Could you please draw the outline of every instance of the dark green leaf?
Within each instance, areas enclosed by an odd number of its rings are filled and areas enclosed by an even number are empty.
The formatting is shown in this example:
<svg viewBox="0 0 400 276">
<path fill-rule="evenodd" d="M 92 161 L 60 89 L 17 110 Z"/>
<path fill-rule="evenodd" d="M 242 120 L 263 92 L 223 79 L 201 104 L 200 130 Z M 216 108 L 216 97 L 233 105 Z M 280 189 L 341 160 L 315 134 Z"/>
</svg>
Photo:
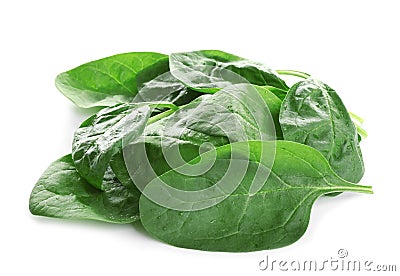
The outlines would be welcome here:
<svg viewBox="0 0 400 276">
<path fill-rule="evenodd" d="M 293 243 L 301 237 L 307 228 L 313 203 L 320 196 L 327 193 L 348 191 L 372 193 L 371 187 L 361 186 L 349 183 L 338 177 L 331 169 L 325 158 L 316 150 L 310 147 L 296 143 L 284 141 L 269 142 L 257 141 L 229 144 L 205 153 L 200 157 L 185 165 L 185 169 L 190 172 L 192 164 L 202 161 L 206 161 L 217 156 L 213 167 L 205 173 L 199 176 L 192 176 L 184 175 L 172 170 L 155 179 L 146 186 L 139 202 L 141 221 L 146 230 L 159 239 L 170 244 L 181 247 L 212 251 L 225 251 L 240 252 L 262 250 L 282 247 Z M 239 182 L 237 189 L 231 194 L 223 195 L 224 200 L 211 207 L 199 210 L 195 207 L 203 205 L 201 201 L 190 201 L 190 196 L 176 199 L 165 186 L 160 186 L 161 180 L 176 189 L 184 191 L 200 190 L 212 187 L 217 181 L 223 177 L 232 161 L 231 156 L 233 152 L 246 152 L 246 146 L 250 149 L 249 155 L 243 154 L 243 160 L 249 160 L 246 172 L 241 180 L 234 176 L 226 178 L 221 185 Z M 252 188 L 256 174 L 260 167 L 265 171 L 271 170 L 268 178 L 261 179 L 264 184 L 256 192 Z M 152 196 L 169 197 L 169 202 L 176 200 L 176 205 L 169 208 L 162 207 L 147 198 Z M 261 156 L 275 153 L 276 142 L 276 153 L 272 168 Z M 195 211 L 181 211 L 179 206 L 193 206 Z M 215 192 L 222 189 L 215 188 Z"/>
<path fill-rule="evenodd" d="M 199 92 L 192 90 L 183 84 L 173 76 L 169 71 L 158 76 L 143 84 L 143 87 L 139 91 L 134 100 L 134 102 L 165 101 L 173 103 L 179 106 L 187 104 L 203 94 Z"/>
<path fill-rule="evenodd" d="M 147 67 L 164 59 L 168 60 L 167 56 L 162 54 L 149 52 L 134 52 L 130 53 L 120 54 L 90 62 L 58 75 L 56 79 L 56 86 L 62 93 L 79 107 L 88 108 L 98 106 L 112 106 L 119 103 L 124 103 L 132 101 L 137 92 L 136 77 L 139 72 Z"/>
<path fill-rule="evenodd" d="M 244 83 L 249 83 L 262 86 L 272 86 L 288 91 L 288 87 L 283 80 L 278 77 L 276 73 L 264 65 L 264 64 L 241 58 L 221 51 L 213 50 L 204 50 L 200 51 L 183 53 L 175 53 L 170 55 L 170 69 L 172 74 L 178 79 L 191 88 L 198 91 L 209 93 L 213 93 L 223 88 L 233 84 Z"/>
<path fill-rule="evenodd" d="M 266 87 L 254 86 L 260 94 L 262 97 L 269 110 L 274 122 L 276 134 L 276 139 L 283 139 L 283 136 L 279 120 L 280 109 L 282 104 L 282 99 L 281 101 L 280 96 L 281 94 L 273 87 Z"/>
<path fill-rule="evenodd" d="M 126 103 L 103 109 L 84 122 L 75 133 L 73 144 L 72 155 L 75 165 L 79 173 L 90 183 L 98 188 L 102 188 L 103 178 L 105 172 L 109 164 L 111 157 L 121 149 L 123 139 L 129 140 L 133 140 L 141 135 L 149 118 L 151 111 L 149 105 L 139 104 L 134 104 Z"/>
<path fill-rule="evenodd" d="M 323 195 L 335 195 L 346 191 L 372 193 L 371 187 L 353 184 L 361 179 L 364 169 L 359 141 L 367 135 L 361 127 L 362 119 L 353 113 L 354 124 L 336 92 L 325 84 L 311 78 L 309 74 L 291 70 L 274 71 L 262 64 L 217 50 L 206 50 L 169 55 L 142 52 L 121 54 L 90 62 L 56 76 L 56 86 L 63 94 L 80 107 L 102 110 L 85 121 L 75 133 L 72 153 L 52 163 L 36 184 L 31 194 L 29 205 L 31 214 L 70 219 L 90 219 L 116 223 L 130 223 L 140 218 L 146 230 L 159 239 L 176 246 L 211 251 L 251 251 L 283 247 L 298 240 L 306 230 L 312 206 L 316 199 Z M 289 88 L 278 74 L 295 76 L 307 79 Z"/>
<path fill-rule="evenodd" d="M 29 205 L 30 210 L 32 214 L 36 215 L 68 219 L 86 219 L 97 220 L 115 223 L 129 223 L 139 219 L 138 204 L 140 193 L 136 188 L 130 190 L 124 186 L 116 179 L 111 170 L 107 170 L 103 185 L 104 190 L 102 191 L 95 188 L 79 175 L 75 168 L 71 155 L 67 155 L 51 164 L 36 184 L 31 194 Z"/>
<path fill-rule="evenodd" d="M 344 179 L 355 183 L 359 182 L 363 175 L 364 171 L 364 167 L 356 128 L 340 98 L 334 90 L 325 84 L 315 79 L 307 79 L 296 84 L 291 88 L 282 104 L 280 116 L 280 121 L 283 133 L 284 139 L 308 145 L 319 150 L 328 161 L 335 172 Z"/>
<path fill-rule="evenodd" d="M 199 154 L 200 148 L 203 151 L 232 142 L 263 139 L 268 140 L 274 140 L 282 137 L 278 121 L 281 101 L 267 89 L 244 84 L 226 88 L 212 95 L 205 95 L 198 98 L 169 116 L 146 127 L 144 141 L 139 140 L 125 147 L 123 151 L 115 155 L 111 162 L 111 167 L 123 184 L 129 186 L 133 185 L 129 175 L 134 175 L 138 178 L 142 177 L 140 183 L 134 183 L 142 187 L 151 179 L 173 167 L 181 166 L 183 162 L 191 160 Z"/>
</svg>

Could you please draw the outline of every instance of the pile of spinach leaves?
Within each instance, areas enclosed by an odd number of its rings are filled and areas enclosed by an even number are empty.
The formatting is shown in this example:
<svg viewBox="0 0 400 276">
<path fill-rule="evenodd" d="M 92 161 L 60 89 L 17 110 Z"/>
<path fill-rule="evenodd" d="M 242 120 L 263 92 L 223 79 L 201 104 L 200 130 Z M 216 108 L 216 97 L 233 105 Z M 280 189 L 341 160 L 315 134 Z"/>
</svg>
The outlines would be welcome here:
<svg viewBox="0 0 400 276">
<path fill-rule="evenodd" d="M 84 121 L 74 135 L 71 153 L 52 163 L 37 182 L 30 196 L 29 206 L 31 214 L 68 219 L 89 219 L 117 223 L 130 223 L 140 220 L 146 230 L 155 237 L 175 246 L 212 251 L 252 251 L 282 247 L 297 241 L 307 228 L 313 203 L 321 195 L 335 195 L 346 191 L 372 193 L 371 187 L 357 184 L 365 171 L 359 143 L 367 133 L 360 127 L 361 119 L 348 111 L 334 89 L 305 73 L 288 70 L 274 71 L 263 64 L 217 50 L 205 50 L 168 55 L 148 52 L 125 53 L 90 62 L 58 75 L 56 79 L 56 87 L 79 108 L 100 107 L 99 111 Z M 300 77 L 300 81 L 289 87 L 282 78 L 282 74 Z M 232 163 L 245 164 L 244 174 L 234 170 L 226 176 Z M 204 198 L 192 197 L 192 191 L 206 191 L 212 197 Z M 154 195 L 171 206 L 160 204 L 147 195 Z M 169 190 L 185 192 L 175 199 Z M 181 159 L 169 158 L 177 149 Z M 205 171 L 198 172 L 199 164 L 208 165 Z M 168 183 L 168 188 L 162 187 L 159 183 Z"/>
</svg>

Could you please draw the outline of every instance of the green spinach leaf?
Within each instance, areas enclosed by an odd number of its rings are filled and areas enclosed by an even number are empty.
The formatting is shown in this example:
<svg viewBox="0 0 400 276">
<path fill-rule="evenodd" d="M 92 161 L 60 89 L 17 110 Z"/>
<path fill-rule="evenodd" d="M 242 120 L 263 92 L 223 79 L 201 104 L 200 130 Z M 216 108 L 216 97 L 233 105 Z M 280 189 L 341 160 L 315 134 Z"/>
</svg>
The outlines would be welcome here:
<svg viewBox="0 0 400 276">
<path fill-rule="evenodd" d="M 139 219 L 150 234 L 172 245 L 203 250 L 242 252 L 276 248 L 288 245 L 299 239 L 307 229 L 313 203 L 322 195 L 336 195 L 345 191 L 372 193 L 371 187 L 354 184 L 360 180 L 365 171 L 359 141 L 368 134 L 361 126 L 363 120 L 357 115 L 349 114 L 338 95 L 333 89 L 304 72 L 291 70 L 272 70 L 263 64 L 217 50 L 198 51 L 166 55 L 149 52 L 137 52 L 121 54 L 90 62 L 58 75 L 56 79 L 56 87 L 77 106 L 101 110 L 83 122 L 75 134 L 71 153 L 52 163 L 36 184 L 30 196 L 29 207 L 31 214 L 69 219 L 89 219 L 115 223 L 129 223 Z M 289 88 L 280 75 L 296 76 L 305 79 Z"/>
<path fill-rule="evenodd" d="M 61 74 L 56 77 L 56 87 L 68 98 L 79 107 L 87 108 L 99 106 L 112 106 L 119 103 L 124 103 L 132 101 L 137 92 L 136 76 L 142 70 L 164 59 L 168 60 L 167 56 L 162 54 L 149 52 L 135 52 L 131 53 L 120 54 L 87 63 Z"/>
<path fill-rule="evenodd" d="M 147 82 L 143 83 L 143 86 L 135 97 L 133 101 L 137 103 L 142 102 L 160 101 L 164 101 L 173 103 L 178 106 L 184 105 L 189 103 L 195 99 L 204 94 L 197 91 L 195 91 L 187 87 L 174 77 L 170 72 L 166 72 L 154 78 Z"/>
<path fill-rule="evenodd" d="M 261 63 L 248 60 L 221 51 L 213 50 L 204 50 L 195 52 L 177 53 L 171 54 L 169 60 L 171 73 L 178 79 L 191 88 L 198 91 L 209 93 L 214 93 L 220 89 L 233 84 L 249 82 L 249 83 L 262 86 L 268 85 L 285 90 L 289 89 L 283 80 L 273 71 Z"/>
<path fill-rule="evenodd" d="M 96 187 L 101 189 L 104 174 L 109 164 L 110 158 L 122 148 L 122 141 L 124 138 L 126 143 L 137 138 L 142 134 L 151 114 L 151 109 L 148 103 L 141 103 L 137 104 L 131 103 L 125 103 L 100 110 L 98 113 L 92 116 L 82 124 L 76 132 L 74 138 L 72 150 L 72 156 L 76 167 L 79 173 L 90 183 Z M 172 104 L 160 104 L 159 102 L 158 106 L 176 107 Z"/>
<path fill-rule="evenodd" d="M 86 219 L 97 220 L 115 223 L 129 223 L 139 219 L 138 203 L 140 192 L 136 189 L 130 189 L 122 185 L 116 178 L 110 169 L 107 170 L 104 178 L 103 191 L 99 190 L 95 188 L 79 175 L 75 168 L 71 155 L 67 155 L 52 163 L 44 173 L 34 187 L 29 200 L 29 207 L 32 214 L 36 215 L 68 219 Z"/>
<path fill-rule="evenodd" d="M 212 95 L 203 95 L 187 105 L 182 107 L 171 115 L 147 126 L 143 140 L 138 140 L 128 145 L 112 158 L 110 165 L 115 173 L 124 185 L 130 186 L 134 185 L 129 175 L 134 175 L 136 179 L 142 179 L 137 185 L 144 187 L 151 179 L 173 167 L 177 167 L 199 155 L 199 150 L 206 151 L 219 146 L 234 142 L 260 139 L 269 140 L 281 139 L 282 135 L 279 125 L 279 112 L 282 101 L 266 88 L 242 84 L 225 88 Z"/>
<path fill-rule="evenodd" d="M 315 148 L 321 152 L 329 162 L 333 170 L 344 179 L 355 183 L 359 182 L 363 175 L 364 171 L 364 166 L 356 128 L 350 117 L 348 112 L 340 98 L 334 90 L 327 85 L 317 80 L 311 78 L 297 83 L 291 88 L 282 104 L 280 115 L 280 123 L 282 128 L 284 139 L 301 143 Z"/>
<path fill-rule="evenodd" d="M 261 86 L 264 87 L 266 89 L 267 89 L 271 92 L 282 101 L 283 101 L 287 94 L 287 91 L 282 89 L 277 88 L 272 86 Z"/>
<path fill-rule="evenodd" d="M 187 170 L 191 170 L 190 165 L 202 160 L 213 159 L 216 153 L 217 157 L 213 167 L 205 173 L 199 176 L 193 176 L 183 175 L 173 170 L 167 172 L 147 185 L 139 201 L 141 222 L 148 232 L 159 239 L 170 244 L 180 247 L 212 251 L 244 252 L 276 248 L 288 245 L 299 239 L 305 231 L 309 221 L 311 208 L 316 199 L 320 196 L 327 193 L 348 191 L 368 193 L 372 193 L 371 187 L 356 185 L 343 180 L 332 171 L 327 161 L 317 150 L 301 144 L 285 141 L 268 142 L 262 141 L 251 141 L 230 144 L 217 148 L 215 152 L 209 151 L 185 165 Z M 249 163 L 246 172 L 237 189 L 224 200 L 216 205 L 205 209 L 194 211 L 181 211 L 177 209 L 163 207 L 148 199 L 145 195 L 152 191 L 163 192 L 163 187 L 159 184 L 161 180 L 176 189 L 186 191 L 199 190 L 211 187 L 224 175 L 229 165 L 232 152 L 239 152 L 250 146 L 250 156 L 243 155 L 244 159 L 248 158 Z M 262 179 L 264 184 L 257 192 L 251 192 L 256 170 L 260 167 L 271 172 L 268 179 Z M 263 153 L 274 152 L 276 142 L 276 149 L 275 160 L 272 167 L 260 157 Z M 183 202 L 189 198 L 177 200 L 177 207 L 184 203 L 191 207 L 202 202 Z M 234 182 L 239 180 L 233 178 L 227 178 L 224 182 Z"/>
</svg>

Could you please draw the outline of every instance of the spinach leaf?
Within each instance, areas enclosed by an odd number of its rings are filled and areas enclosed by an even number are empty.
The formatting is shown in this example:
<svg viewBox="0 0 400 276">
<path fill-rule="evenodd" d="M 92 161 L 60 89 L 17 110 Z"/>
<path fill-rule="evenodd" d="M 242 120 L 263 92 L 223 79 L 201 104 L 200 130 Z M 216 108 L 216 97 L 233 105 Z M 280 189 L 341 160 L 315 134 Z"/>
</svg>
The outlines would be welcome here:
<svg viewBox="0 0 400 276">
<path fill-rule="evenodd" d="M 127 144 L 141 135 L 147 123 L 151 113 L 151 109 L 149 103 L 142 103 L 138 104 L 130 103 L 126 103 L 103 109 L 83 123 L 75 133 L 72 150 L 72 156 L 77 170 L 88 182 L 98 188 L 102 189 L 103 176 L 109 164 L 111 157 L 121 149 L 123 138 Z M 175 105 L 167 103 L 155 103 L 156 106 L 163 106 L 176 108 Z"/>
<path fill-rule="evenodd" d="M 154 236 L 173 245 L 203 250 L 240 252 L 276 248 L 288 245 L 299 239 L 307 229 L 313 203 L 322 195 L 334 195 L 346 191 L 372 193 L 371 187 L 354 184 L 360 180 L 365 171 L 359 141 L 367 136 L 361 125 L 363 120 L 359 116 L 349 113 L 333 89 L 304 72 L 291 70 L 272 70 L 263 64 L 218 50 L 204 50 L 166 55 L 149 52 L 137 52 L 121 54 L 90 62 L 58 75 L 55 86 L 78 107 L 102 109 L 82 123 L 75 134 L 71 153 L 52 163 L 33 188 L 29 203 L 31 214 L 70 219 L 89 219 L 117 223 L 128 223 L 141 219 L 146 230 Z M 288 75 L 306 79 L 289 88 L 279 75 Z"/>
<path fill-rule="evenodd" d="M 139 139 L 127 146 L 113 157 L 110 164 L 115 173 L 124 185 L 129 186 L 135 185 L 143 187 L 152 179 L 165 172 L 172 167 L 177 167 L 199 155 L 199 151 L 204 151 L 233 142 L 262 139 L 267 140 L 273 140 L 277 137 L 281 139 L 282 135 L 279 125 L 279 112 L 282 101 L 266 88 L 242 84 L 225 88 L 212 95 L 203 95 L 187 105 L 182 107 L 171 115 L 147 126 L 143 140 Z M 139 180 L 133 184 L 130 175 Z"/>
<path fill-rule="evenodd" d="M 212 95 L 204 95 L 194 100 L 189 104 L 179 109 L 171 116 L 159 121 L 157 125 L 149 125 L 146 131 L 156 133 L 165 137 L 174 137 L 186 140 L 197 141 L 200 143 L 209 142 L 215 138 L 219 141 L 223 138 L 224 143 L 229 140 L 230 142 L 243 141 L 250 139 L 275 139 L 276 135 L 273 117 L 278 120 L 279 113 L 281 102 L 276 96 L 267 89 L 246 84 L 241 84 L 227 87 Z M 213 144 L 217 146 L 222 144 L 218 143 Z"/>
<path fill-rule="evenodd" d="M 348 181 L 356 183 L 362 178 L 364 171 L 364 166 L 356 128 L 350 117 L 348 112 L 340 98 L 334 90 L 327 85 L 317 80 L 311 78 L 297 83 L 291 88 L 282 104 L 280 115 L 280 123 L 282 128 L 284 139 L 301 143 L 313 147 L 320 151 L 329 162 L 333 170 L 341 177 Z"/>
<path fill-rule="evenodd" d="M 208 93 L 214 93 L 220 89 L 233 84 L 250 82 L 249 83 L 262 86 L 268 85 L 285 90 L 289 89 L 283 80 L 279 78 L 277 74 L 263 64 L 249 60 L 244 59 L 221 51 L 213 50 L 203 50 L 194 52 L 176 53 L 171 54 L 169 60 L 171 73 L 186 85 L 195 90 Z"/>
<path fill-rule="evenodd" d="M 102 191 L 95 188 L 79 175 L 75 168 L 71 155 L 67 155 L 52 163 L 44 173 L 34 187 L 29 200 L 29 207 L 32 214 L 36 215 L 68 219 L 86 219 L 97 220 L 115 223 L 129 223 L 139 219 L 138 203 L 140 192 L 136 189 L 129 189 L 122 185 L 116 178 L 111 170 L 107 170 L 105 176 Z"/>
<path fill-rule="evenodd" d="M 255 86 L 254 84 L 254 86 L 258 92 L 262 97 L 265 103 L 269 110 L 271 115 L 274 122 L 274 126 L 276 133 L 276 139 L 280 139 L 279 140 L 283 139 L 283 135 L 279 121 L 280 108 L 281 108 L 282 103 L 281 94 L 279 94 L 283 91 L 273 87 L 265 87 Z"/>
<path fill-rule="evenodd" d="M 165 57 L 167 58 L 163 58 L 144 68 L 139 72 L 137 74 L 136 78 L 137 88 L 139 92 L 148 82 L 149 82 L 166 73 L 170 71 L 169 64 L 169 57 Z"/>
<path fill-rule="evenodd" d="M 164 59 L 168 60 L 167 56 L 162 54 L 149 52 L 135 52 L 131 53 L 120 54 L 87 63 L 61 74 L 56 77 L 56 86 L 59 90 L 63 94 L 79 107 L 88 108 L 98 106 L 112 106 L 116 104 L 129 102 L 133 99 L 137 92 L 136 76 L 142 70 Z"/>
<path fill-rule="evenodd" d="M 271 86 L 261 86 L 264 87 L 266 89 L 267 89 L 271 92 L 282 101 L 283 101 L 287 94 L 287 91 Z"/>
<path fill-rule="evenodd" d="M 243 252 L 276 248 L 288 245 L 299 239 L 305 231 L 309 221 L 311 208 L 317 198 L 325 193 L 350 191 L 368 193 L 372 193 L 371 187 L 355 185 L 343 180 L 334 173 L 324 157 L 316 150 L 310 147 L 293 142 L 283 141 L 270 142 L 260 141 L 250 141 L 226 145 L 205 153 L 184 166 L 189 170 L 191 164 L 217 156 L 213 167 L 205 173 L 197 177 L 180 174 L 173 170 L 167 172 L 147 185 L 139 201 L 141 222 L 147 231 L 160 240 L 179 247 L 189 248 L 212 251 L 220 251 Z M 249 156 L 244 155 L 243 159 L 249 159 L 248 167 L 237 189 L 223 201 L 211 207 L 195 211 L 183 211 L 158 205 L 144 196 L 158 191 L 163 197 L 165 188 L 159 185 L 160 180 L 168 184 L 173 188 L 185 191 L 200 190 L 213 186 L 226 172 L 233 152 L 241 152 L 246 147 L 250 148 Z M 264 185 L 256 192 L 251 192 L 251 187 L 257 170 L 260 166 L 270 171 L 269 179 L 262 179 Z M 276 144 L 275 160 L 272 167 L 260 157 L 263 153 L 272 153 Z M 202 202 L 190 202 L 190 197 L 176 201 L 176 208 L 183 204 L 194 206 Z M 227 178 L 224 182 L 234 182 L 239 180 L 233 178 Z"/>
<path fill-rule="evenodd" d="M 166 72 L 154 78 L 147 82 L 143 83 L 143 86 L 135 97 L 133 102 L 141 102 L 160 101 L 164 101 L 173 103 L 179 106 L 184 105 L 189 103 L 198 97 L 202 95 L 202 93 L 193 90 L 187 87 L 174 77 L 170 72 Z M 156 70 L 152 72 L 159 71 Z"/>
</svg>

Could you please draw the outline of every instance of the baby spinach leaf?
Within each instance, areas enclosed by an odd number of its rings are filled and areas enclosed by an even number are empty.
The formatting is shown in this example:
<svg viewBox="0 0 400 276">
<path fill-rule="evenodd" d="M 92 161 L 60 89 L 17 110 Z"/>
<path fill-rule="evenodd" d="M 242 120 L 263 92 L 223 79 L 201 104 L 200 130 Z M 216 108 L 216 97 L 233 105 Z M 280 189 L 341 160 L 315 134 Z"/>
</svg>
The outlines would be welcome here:
<svg viewBox="0 0 400 276">
<path fill-rule="evenodd" d="M 145 68 L 152 65 L 157 62 L 164 59 L 168 60 L 167 56 L 162 54 L 149 52 L 135 52 L 131 53 L 120 54 L 87 63 L 61 74 L 56 77 L 56 85 L 59 90 L 63 94 L 79 107 L 88 108 L 98 106 L 112 106 L 116 104 L 130 102 L 134 97 L 138 91 L 136 81 L 136 77 L 139 72 Z"/>
<path fill-rule="evenodd" d="M 136 189 L 130 189 L 122 185 L 116 178 L 111 170 L 107 170 L 105 176 L 102 191 L 95 188 L 79 175 L 75 168 L 71 155 L 67 155 L 52 163 L 44 173 L 36 184 L 30 196 L 29 207 L 32 214 L 36 215 L 68 219 L 86 219 L 97 220 L 115 223 L 129 223 L 139 219 L 138 203 L 140 192 Z"/>
<path fill-rule="evenodd" d="M 74 135 L 72 154 L 63 157 L 51 164 L 36 184 L 31 194 L 29 207 L 32 214 L 70 219 L 90 219 L 116 223 L 129 223 L 139 219 L 139 215 L 146 230 L 159 239 L 176 246 L 211 251 L 252 251 L 286 246 L 298 240 L 306 230 L 312 206 L 319 196 L 336 194 L 347 191 L 372 193 L 371 187 L 354 184 L 362 178 L 364 168 L 359 142 L 367 133 L 361 128 L 362 118 L 353 114 L 349 114 L 335 91 L 325 84 L 312 78 L 307 73 L 291 70 L 272 70 L 263 64 L 217 50 L 199 51 L 166 55 L 148 52 L 125 53 L 90 62 L 58 75 L 56 79 L 56 87 L 76 105 L 85 108 L 103 109 L 83 122 Z M 279 75 L 288 75 L 306 79 L 289 88 Z"/>
<path fill-rule="evenodd" d="M 169 64 L 169 57 L 168 57 L 161 59 L 148 66 L 144 68 L 139 72 L 137 74 L 136 78 L 137 88 L 139 92 L 146 84 L 147 83 L 166 73 L 170 71 Z"/>
<path fill-rule="evenodd" d="M 175 53 L 171 54 L 169 60 L 171 73 L 186 85 L 195 90 L 208 93 L 213 93 L 223 88 L 233 84 L 249 82 L 249 83 L 262 86 L 268 85 L 288 91 L 288 87 L 283 80 L 279 78 L 277 74 L 263 64 L 249 60 L 244 59 L 221 51 L 213 50 L 202 50 L 202 51 L 179 53 Z"/>
<path fill-rule="evenodd" d="M 154 78 L 147 82 L 143 83 L 143 86 L 135 97 L 133 102 L 165 101 L 173 103 L 178 106 L 187 104 L 198 97 L 202 95 L 202 93 L 193 90 L 187 87 L 174 77 L 170 72 L 166 72 Z"/>
<path fill-rule="evenodd" d="M 173 167 L 181 166 L 184 162 L 191 160 L 199 154 L 200 148 L 204 151 L 210 149 L 214 146 L 219 146 L 234 142 L 260 139 L 273 140 L 277 137 L 281 139 L 282 135 L 279 125 L 279 112 L 282 101 L 266 88 L 242 84 L 223 89 L 212 95 L 203 95 L 167 117 L 147 126 L 143 140 L 137 140 L 126 147 L 112 158 L 110 165 L 115 173 L 124 185 L 130 186 L 134 185 L 129 175 L 133 175 L 144 180 L 134 184 L 144 187 L 148 181 Z"/>
<path fill-rule="evenodd" d="M 356 183 L 362 178 L 364 171 L 364 166 L 356 128 L 351 119 L 349 114 L 340 98 L 334 90 L 327 85 L 315 79 L 308 79 L 297 83 L 291 88 L 282 104 L 280 115 L 280 123 L 282 128 L 284 139 L 308 145 L 320 151 L 329 162 L 332 168 L 338 175 L 346 180 Z"/>
<path fill-rule="evenodd" d="M 72 150 L 72 156 L 77 170 L 87 181 L 96 187 L 102 189 L 103 177 L 111 158 L 122 146 L 122 139 L 132 140 L 141 135 L 149 118 L 151 111 L 149 106 L 144 104 L 136 104 L 126 103 L 103 109 L 81 124 L 79 128 L 75 133 Z"/>
<path fill-rule="evenodd" d="M 280 97 L 280 92 L 283 90 L 277 91 L 277 89 L 273 87 L 266 87 L 254 86 L 260 94 L 269 110 L 274 122 L 276 134 L 276 139 L 283 139 L 283 136 L 279 120 L 280 109 L 282 104 L 282 101 Z"/>
<path fill-rule="evenodd" d="M 286 246 L 298 240 L 306 230 L 309 221 L 311 208 L 317 198 L 325 193 L 350 191 L 368 193 L 372 193 L 371 187 L 356 185 L 343 180 L 334 173 L 326 160 L 317 150 L 301 144 L 285 141 L 268 142 L 262 141 L 249 141 L 230 144 L 217 148 L 215 152 L 209 151 L 185 165 L 188 171 L 191 164 L 217 156 L 213 167 L 205 173 L 199 176 L 193 176 L 183 175 L 173 170 L 167 172 L 147 185 L 139 201 L 141 222 L 147 231 L 157 238 L 167 243 L 180 247 L 212 251 L 244 252 L 276 248 Z M 246 147 L 250 147 L 250 156 L 242 156 L 249 161 L 247 170 L 237 189 L 218 204 L 205 209 L 193 211 L 181 211 L 176 209 L 163 207 L 148 199 L 145 195 L 150 191 L 163 191 L 163 187 L 159 186 L 160 180 L 174 188 L 185 191 L 200 190 L 214 185 L 224 174 L 228 168 L 232 152 L 241 152 Z M 255 173 L 260 166 L 270 171 L 269 179 L 261 179 L 264 183 L 257 192 L 250 192 L 254 181 Z M 275 160 L 271 168 L 261 157 L 263 151 L 267 153 L 274 152 L 276 142 L 276 149 Z M 202 202 L 185 202 L 184 198 L 176 204 L 186 204 L 194 206 Z M 224 180 L 234 182 L 239 180 L 233 178 Z"/>
<path fill-rule="evenodd" d="M 271 86 L 261 86 L 267 89 L 271 92 L 282 101 L 283 101 L 287 94 L 287 91 Z"/>
<path fill-rule="evenodd" d="M 234 86 L 228 87 L 212 95 L 204 95 L 196 99 L 189 104 L 181 108 L 172 115 L 157 123 L 160 125 L 149 125 L 146 133 L 154 132 L 165 137 L 174 137 L 186 140 L 198 141 L 199 143 L 209 142 L 215 137 L 219 142 L 221 137 L 227 137 L 222 140 L 231 140 L 231 142 L 260 138 L 267 139 L 275 139 L 276 135 L 274 122 L 272 118 L 278 119 L 281 102 L 278 98 L 267 89 L 246 84 L 240 84 Z M 159 127 L 164 124 L 164 129 Z M 217 146 L 221 144 L 216 143 Z"/>
</svg>

